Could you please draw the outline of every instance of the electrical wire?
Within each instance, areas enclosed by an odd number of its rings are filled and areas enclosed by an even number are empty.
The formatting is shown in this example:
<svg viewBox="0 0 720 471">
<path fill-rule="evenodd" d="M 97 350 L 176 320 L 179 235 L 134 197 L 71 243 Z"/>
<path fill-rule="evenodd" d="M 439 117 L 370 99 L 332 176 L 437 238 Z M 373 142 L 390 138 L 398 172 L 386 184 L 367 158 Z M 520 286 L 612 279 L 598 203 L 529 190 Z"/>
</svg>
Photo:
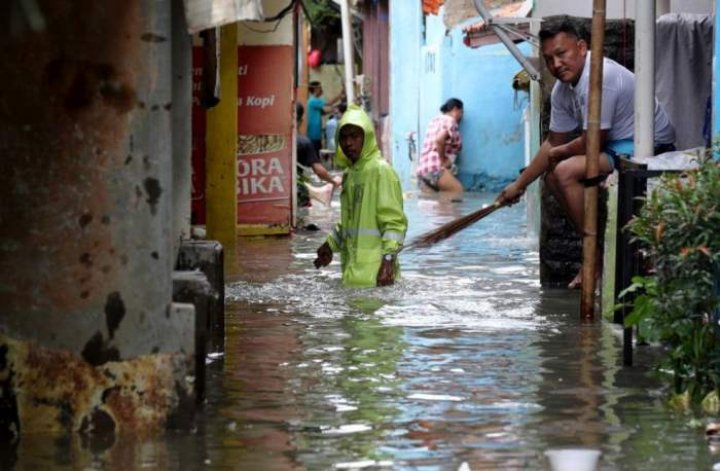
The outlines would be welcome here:
<svg viewBox="0 0 720 471">
<path fill-rule="evenodd" d="M 271 17 L 265 18 L 262 20 L 265 22 L 269 22 L 279 20 L 283 18 L 285 16 L 290 12 L 291 12 L 293 8 L 295 5 L 299 0 L 290 0 L 290 3 L 288 5 L 275 15 Z"/>
<path fill-rule="evenodd" d="M 247 29 L 256 33 L 264 34 L 276 32 L 279 26 L 282 21 L 282 18 L 276 21 L 275 25 L 271 28 L 266 30 L 262 30 L 256 29 L 252 27 L 247 24 L 249 22 L 241 23 L 243 27 Z"/>
<path fill-rule="evenodd" d="M 266 17 L 259 21 L 247 22 L 241 23 L 245 28 L 256 33 L 264 34 L 276 32 L 285 16 L 290 13 L 298 2 L 303 3 L 299 0 L 290 0 L 289 4 L 281 10 L 276 14 L 271 17 Z M 271 28 L 266 30 L 262 30 L 251 27 L 248 23 L 269 23 L 275 21 L 275 25 Z M 303 7 L 304 10 L 304 4 Z"/>
</svg>

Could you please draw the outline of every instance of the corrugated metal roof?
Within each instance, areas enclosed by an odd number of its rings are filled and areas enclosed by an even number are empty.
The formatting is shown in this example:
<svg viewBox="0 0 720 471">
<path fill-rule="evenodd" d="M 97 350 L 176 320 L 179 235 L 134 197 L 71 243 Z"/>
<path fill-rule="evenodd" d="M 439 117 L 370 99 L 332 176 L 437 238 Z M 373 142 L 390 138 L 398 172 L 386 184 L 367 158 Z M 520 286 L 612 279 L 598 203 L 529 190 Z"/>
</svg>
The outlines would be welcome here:
<svg viewBox="0 0 720 471">
<path fill-rule="evenodd" d="M 463 28 L 464 36 L 464 43 L 470 47 L 476 47 L 497 42 L 498 40 L 492 29 L 486 27 L 485 21 L 483 19 L 468 25 Z M 532 10 L 533 0 L 514 0 L 491 10 L 492 16 L 496 18 L 523 18 L 529 16 Z M 529 30 L 528 23 L 515 25 L 514 29 L 520 32 L 527 34 Z"/>
<path fill-rule="evenodd" d="M 448 29 L 452 28 L 470 19 L 479 17 L 479 13 L 476 8 L 473 0 L 445 0 L 445 7 L 443 11 L 443 21 Z M 533 1 L 511 0 L 484 0 L 485 7 L 492 12 L 494 16 L 500 17 L 515 16 L 527 16 L 523 14 L 516 13 L 516 9 L 523 8 L 523 5 L 528 4 L 531 9 Z"/>
</svg>

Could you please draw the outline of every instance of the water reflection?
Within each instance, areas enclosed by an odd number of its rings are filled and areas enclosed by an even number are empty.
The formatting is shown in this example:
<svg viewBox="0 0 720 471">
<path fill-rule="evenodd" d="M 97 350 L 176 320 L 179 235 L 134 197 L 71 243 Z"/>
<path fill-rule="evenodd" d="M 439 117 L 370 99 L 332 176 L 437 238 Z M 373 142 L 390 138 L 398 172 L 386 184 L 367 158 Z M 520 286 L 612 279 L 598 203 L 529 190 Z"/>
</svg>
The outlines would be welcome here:
<svg viewBox="0 0 720 471">
<path fill-rule="evenodd" d="M 326 469 L 337 463 L 360 460 L 385 461 L 392 456 L 378 448 L 386 433 L 386 424 L 391 423 L 399 411 L 397 404 L 399 394 L 398 387 L 401 381 L 397 376 L 397 363 L 404 353 L 404 344 L 401 338 L 402 332 L 401 328 L 384 326 L 375 318 L 368 316 L 380 305 L 373 299 L 355 299 L 351 304 L 362 309 L 365 315 L 345 316 L 339 322 L 342 334 L 335 346 L 310 350 L 322 359 L 322 379 L 307 400 L 307 407 L 311 412 L 307 422 L 319 432 L 307 436 L 307 446 L 311 449 L 325 449 L 324 453 L 306 457 L 306 464 L 312 469 Z M 331 406 L 318 408 L 317 404 L 324 404 Z"/>
<path fill-rule="evenodd" d="M 710 469 L 713 460 L 702 440 L 702 433 L 689 425 L 691 417 L 674 414 L 664 406 L 665 391 L 662 384 L 649 376 L 647 367 L 658 352 L 638 348 L 636 367 L 622 367 L 621 331 L 606 323 L 585 323 L 578 317 L 579 293 L 570 294 L 564 290 L 541 291 L 537 310 L 547 316 L 551 327 L 541 331 L 535 343 L 540 355 L 542 375 L 538 390 L 538 403 L 542 406 L 533 419 L 530 433 L 537 434 L 545 448 L 575 448 L 594 449 L 602 452 L 599 469 L 625 469 L 642 470 L 677 469 L 685 465 L 691 469 Z"/>
<path fill-rule="evenodd" d="M 300 421 L 305 413 L 297 398 L 306 386 L 296 381 L 292 370 L 286 367 L 302 351 L 301 334 L 289 315 L 277 314 L 278 306 L 273 304 L 253 306 L 230 304 L 225 314 L 230 320 L 228 338 L 232 338 L 232 342 L 226 342 L 226 353 L 222 373 L 217 379 L 216 395 L 210 399 L 215 407 L 208 407 L 208 412 L 215 412 L 217 416 L 206 416 L 205 428 L 210 433 L 208 458 L 214 466 L 236 469 L 238 463 L 245 463 L 248 469 L 297 469 L 298 464 L 294 455 L 294 448 L 288 424 Z M 242 324 L 235 321 L 243 318 Z"/>
<path fill-rule="evenodd" d="M 247 469 L 251 470 L 400 469 L 546 469 L 545 449 L 580 446 L 603 451 L 599 469 L 710 469 L 712 460 L 700 431 L 687 426 L 689 417 L 674 415 L 663 408 L 661 385 L 645 376 L 643 349 L 637 352 L 635 368 L 621 367 L 620 340 L 609 325 L 580 323 L 578 293 L 561 290 L 542 290 L 538 283 L 538 255 L 533 238 L 526 235 L 523 205 L 505 208 L 450 239 L 429 248 L 401 253 L 402 279 L 395 286 L 371 290 L 343 289 L 337 263 L 318 271 L 312 265 L 313 254 L 338 217 L 337 201 L 329 208 L 313 208 L 306 218 L 322 231 L 300 231 L 291 238 L 243 239 L 231 266 L 227 290 L 226 357 L 210 366 L 207 402 L 194 433 L 172 433 L 159 437 L 118 437 L 108 443 L 89 443 L 75 438 L 27 437 L 2 460 L 2 469 Z M 491 201 L 491 195 L 466 194 L 461 203 L 414 195 L 405 202 L 410 221 L 410 239 Z"/>
</svg>

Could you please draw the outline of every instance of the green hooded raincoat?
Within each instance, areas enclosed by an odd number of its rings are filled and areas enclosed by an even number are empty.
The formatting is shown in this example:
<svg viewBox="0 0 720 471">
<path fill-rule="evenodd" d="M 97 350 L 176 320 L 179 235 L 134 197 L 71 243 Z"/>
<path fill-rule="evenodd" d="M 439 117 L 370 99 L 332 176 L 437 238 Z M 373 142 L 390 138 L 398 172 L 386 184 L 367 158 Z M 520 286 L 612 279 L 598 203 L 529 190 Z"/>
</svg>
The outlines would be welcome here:
<svg viewBox="0 0 720 471">
<path fill-rule="evenodd" d="M 334 253 L 340 253 L 341 259 L 343 285 L 351 287 L 375 287 L 382 260 L 385 254 L 397 254 L 402 247 L 407 229 L 407 219 L 404 213 L 402 191 L 398 176 L 389 164 L 383 159 L 377 144 L 372 122 L 365 112 L 355 105 L 350 105 L 340 120 L 336 134 L 337 145 L 335 159 L 337 165 L 346 169 L 343 178 L 341 197 L 341 220 L 326 240 Z M 360 157 L 353 163 L 343 152 L 339 145 L 339 131 L 346 124 L 356 125 L 364 130 L 364 142 Z M 395 258 L 395 279 L 400 276 L 399 263 Z"/>
</svg>

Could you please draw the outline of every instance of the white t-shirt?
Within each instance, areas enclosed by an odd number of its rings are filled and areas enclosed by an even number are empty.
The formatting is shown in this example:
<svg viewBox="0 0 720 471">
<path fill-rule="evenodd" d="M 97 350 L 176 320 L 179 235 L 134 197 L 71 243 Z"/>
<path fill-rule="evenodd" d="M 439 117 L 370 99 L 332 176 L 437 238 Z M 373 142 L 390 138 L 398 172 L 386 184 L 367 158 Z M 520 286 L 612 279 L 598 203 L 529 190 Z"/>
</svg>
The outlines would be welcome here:
<svg viewBox="0 0 720 471">
<path fill-rule="evenodd" d="M 635 77 L 633 73 L 613 60 L 604 57 L 603 70 L 603 84 L 600 129 L 609 130 L 608 141 L 616 141 L 634 138 L 634 103 Z M 550 131 L 562 133 L 573 131 L 582 125 L 583 130 L 587 130 L 590 59 L 591 55 L 588 51 L 581 76 L 576 86 L 557 81 L 553 88 L 551 98 L 551 108 Z M 674 128 L 656 99 L 654 116 L 655 126 L 655 144 L 670 144 L 675 142 Z"/>
</svg>

